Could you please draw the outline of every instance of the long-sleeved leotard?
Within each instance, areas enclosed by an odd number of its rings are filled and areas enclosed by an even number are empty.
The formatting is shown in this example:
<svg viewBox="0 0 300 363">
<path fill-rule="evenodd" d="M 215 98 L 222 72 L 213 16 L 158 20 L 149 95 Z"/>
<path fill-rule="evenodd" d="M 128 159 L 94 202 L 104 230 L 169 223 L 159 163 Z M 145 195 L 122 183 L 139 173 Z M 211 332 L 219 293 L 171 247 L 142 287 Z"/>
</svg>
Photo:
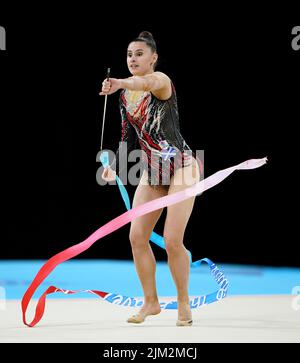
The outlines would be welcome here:
<svg viewBox="0 0 300 363">
<path fill-rule="evenodd" d="M 193 153 L 181 135 L 179 125 L 179 118 L 176 94 L 174 87 L 172 83 L 172 96 L 167 100 L 159 100 L 150 92 L 122 90 L 120 96 L 120 107 L 122 123 L 122 141 L 127 143 L 127 152 L 129 152 L 137 147 L 137 139 L 142 152 L 142 159 L 143 167 L 148 173 L 148 183 L 154 185 L 169 184 L 170 177 L 174 175 L 174 171 L 192 163 Z M 115 170 L 120 174 L 126 165 L 119 166 L 119 155 L 124 152 L 122 145 L 118 150 L 114 161 L 110 167 Z"/>
</svg>

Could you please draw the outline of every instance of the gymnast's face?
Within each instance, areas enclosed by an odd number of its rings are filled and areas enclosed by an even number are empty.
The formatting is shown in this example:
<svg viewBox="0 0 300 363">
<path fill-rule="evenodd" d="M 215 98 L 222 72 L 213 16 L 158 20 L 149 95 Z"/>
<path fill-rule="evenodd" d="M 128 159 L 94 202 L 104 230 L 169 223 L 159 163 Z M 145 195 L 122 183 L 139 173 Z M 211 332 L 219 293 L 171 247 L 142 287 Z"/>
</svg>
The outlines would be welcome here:
<svg viewBox="0 0 300 363">
<path fill-rule="evenodd" d="M 158 57 L 157 53 L 152 51 L 152 49 L 144 42 L 136 41 L 138 42 L 131 42 L 128 47 L 127 52 L 127 62 L 128 68 L 130 72 L 133 76 L 142 76 L 154 72 L 154 65 Z"/>
</svg>

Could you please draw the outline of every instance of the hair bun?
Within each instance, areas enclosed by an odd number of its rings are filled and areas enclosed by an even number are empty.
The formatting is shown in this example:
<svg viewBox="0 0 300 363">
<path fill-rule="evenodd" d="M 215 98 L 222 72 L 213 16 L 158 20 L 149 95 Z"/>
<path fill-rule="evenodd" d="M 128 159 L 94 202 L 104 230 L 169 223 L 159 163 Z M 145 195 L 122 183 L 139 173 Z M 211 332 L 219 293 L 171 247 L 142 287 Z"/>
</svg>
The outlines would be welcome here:
<svg viewBox="0 0 300 363">
<path fill-rule="evenodd" d="M 150 32 L 146 31 L 142 31 L 139 35 L 138 38 L 142 38 L 149 39 L 153 40 L 154 39 L 152 34 Z"/>
</svg>

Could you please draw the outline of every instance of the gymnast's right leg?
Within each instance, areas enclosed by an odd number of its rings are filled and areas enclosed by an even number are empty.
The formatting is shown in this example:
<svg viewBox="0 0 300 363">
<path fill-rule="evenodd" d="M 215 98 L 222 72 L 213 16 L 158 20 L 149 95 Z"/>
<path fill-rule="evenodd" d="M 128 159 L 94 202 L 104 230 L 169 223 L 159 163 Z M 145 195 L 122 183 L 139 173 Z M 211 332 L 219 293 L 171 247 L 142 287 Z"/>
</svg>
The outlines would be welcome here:
<svg viewBox="0 0 300 363">
<path fill-rule="evenodd" d="M 150 236 L 163 210 L 163 208 L 137 218 L 131 222 L 130 235 L 129 234 L 135 266 L 142 286 L 144 297 L 144 303 L 138 314 L 134 315 L 126 321 L 130 323 L 142 323 L 148 315 L 155 315 L 161 312 L 157 294 L 155 277 L 156 267 L 156 262 L 149 242 Z M 168 191 L 162 186 L 158 186 L 154 188 L 148 184 L 146 171 L 144 171 L 139 184 L 135 192 L 133 203 L 133 207 L 135 207 L 166 195 Z"/>
</svg>

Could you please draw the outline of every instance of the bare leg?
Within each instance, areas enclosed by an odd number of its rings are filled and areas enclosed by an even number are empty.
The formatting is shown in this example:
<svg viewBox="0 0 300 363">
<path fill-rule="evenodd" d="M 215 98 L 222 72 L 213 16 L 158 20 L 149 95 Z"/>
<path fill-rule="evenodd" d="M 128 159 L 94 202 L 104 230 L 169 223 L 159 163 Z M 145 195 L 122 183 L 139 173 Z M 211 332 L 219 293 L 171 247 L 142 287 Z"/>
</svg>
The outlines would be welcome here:
<svg viewBox="0 0 300 363">
<path fill-rule="evenodd" d="M 178 320 L 183 321 L 190 321 L 192 316 L 189 301 L 188 286 L 189 282 L 190 262 L 187 251 L 183 243 L 184 233 L 194 205 L 195 197 L 192 198 L 168 207 L 167 217 L 165 222 L 164 235 L 168 257 L 168 263 L 177 289 L 178 299 Z M 169 191 L 169 194 L 175 193 L 186 188 L 199 181 L 200 175 L 198 165 L 194 162 L 193 165 L 177 170 L 171 180 Z"/>
<path fill-rule="evenodd" d="M 145 302 L 140 311 L 137 317 L 128 320 L 128 322 L 138 323 L 143 321 L 146 316 L 158 314 L 161 310 L 158 300 L 155 278 L 156 266 L 155 258 L 149 243 L 149 239 L 153 229 L 161 214 L 163 209 L 160 209 L 147 214 L 132 221 L 130 232 L 130 239 L 134 261 L 139 278 L 141 282 L 144 294 Z M 146 181 L 146 174 L 145 171 L 136 190 L 133 203 L 133 207 L 140 205 L 168 194 L 167 190 L 161 187 L 155 189 L 148 185 Z"/>
</svg>

